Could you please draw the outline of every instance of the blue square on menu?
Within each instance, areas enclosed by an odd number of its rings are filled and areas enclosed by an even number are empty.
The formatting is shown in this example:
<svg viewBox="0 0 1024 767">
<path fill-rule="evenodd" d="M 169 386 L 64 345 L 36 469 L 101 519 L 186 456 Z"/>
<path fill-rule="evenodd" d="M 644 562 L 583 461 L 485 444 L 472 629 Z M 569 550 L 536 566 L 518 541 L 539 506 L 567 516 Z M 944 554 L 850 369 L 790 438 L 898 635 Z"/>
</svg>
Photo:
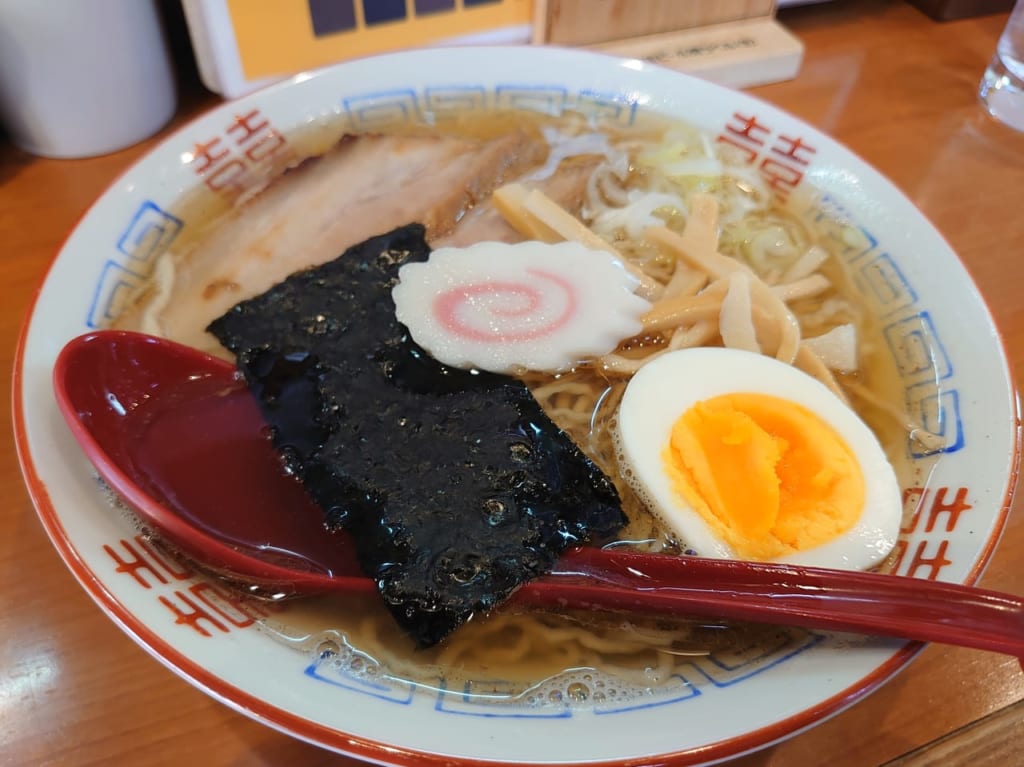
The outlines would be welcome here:
<svg viewBox="0 0 1024 767">
<path fill-rule="evenodd" d="M 439 12 L 454 10 L 454 0 L 415 0 L 415 10 L 418 15 L 422 15 Z"/>
<path fill-rule="evenodd" d="M 406 17 L 406 0 L 363 0 L 364 19 L 367 26 L 401 20 Z"/>
<path fill-rule="evenodd" d="M 312 23 L 314 36 L 319 37 L 354 29 L 356 24 L 354 0 L 308 0 L 308 6 Z"/>
</svg>

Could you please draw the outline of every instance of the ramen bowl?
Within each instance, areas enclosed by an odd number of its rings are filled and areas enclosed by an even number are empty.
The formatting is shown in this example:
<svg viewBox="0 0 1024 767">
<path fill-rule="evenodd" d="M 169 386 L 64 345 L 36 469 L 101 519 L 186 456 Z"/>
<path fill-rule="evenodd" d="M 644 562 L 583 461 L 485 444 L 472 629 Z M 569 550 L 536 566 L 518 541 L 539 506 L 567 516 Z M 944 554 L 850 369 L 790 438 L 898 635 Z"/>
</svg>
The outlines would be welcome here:
<svg viewBox="0 0 1024 767">
<path fill-rule="evenodd" d="M 877 638 L 780 629 L 743 645 L 691 656 L 651 695 L 598 695 L 594 674 L 584 669 L 576 680 L 589 694 L 505 698 L 499 678 L 452 680 L 442 676 L 419 685 L 383 674 L 369 676 L 342 662 L 343 637 L 295 646 L 280 640 L 290 606 L 253 600 L 166 552 L 113 503 L 61 419 L 49 383 L 61 346 L 83 332 L 109 325 L 160 268 L 161 258 L 192 234 L 209 208 L 229 208 L 282 166 L 283 158 L 322 148 L 325 138 L 432 120 L 439 115 L 513 109 L 556 115 L 572 113 L 626 126 L 653 113 L 693 124 L 713 142 L 731 145 L 753 172 L 783 196 L 813 192 L 814 205 L 804 211 L 878 323 L 883 352 L 896 374 L 898 405 L 935 439 L 902 445 L 904 526 L 888 567 L 897 574 L 971 584 L 980 576 L 1004 526 L 1019 452 L 1015 395 L 997 330 L 965 270 L 942 236 L 891 183 L 849 151 L 811 126 L 757 99 L 645 63 L 556 48 L 419 50 L 359 60 L 294 78 L 213 110 L 173 134 L 117 180 L 80 221 L 53 262 L 25 324 L 15 368 L 15 430 L 25 477 L 38 513 L 59 555 L 102 610 L 150 653 L 191 683 L 244 714 L 322 747 L 376 762 L 399 764 L 703 764 L 756 750 L 815 724 L 866 696 L 913 659 L 921 645 Z"/>
</svg>

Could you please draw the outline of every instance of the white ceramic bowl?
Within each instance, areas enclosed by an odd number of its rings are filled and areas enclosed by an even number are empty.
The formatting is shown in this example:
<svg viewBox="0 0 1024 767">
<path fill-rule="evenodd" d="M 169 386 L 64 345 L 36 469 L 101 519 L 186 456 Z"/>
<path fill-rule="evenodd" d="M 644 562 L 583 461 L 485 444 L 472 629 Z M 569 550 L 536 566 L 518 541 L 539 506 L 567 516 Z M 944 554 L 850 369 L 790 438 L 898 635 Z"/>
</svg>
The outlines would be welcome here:
<svg viewBox="0 0 1024 767">
<path fill-rule="evenodd" d="M 58 412 L 49 384 L 54 358 L 66 340 L 104 323 L 125 291 L 145 278 L 155 259 L 191 223 L 166 212 L 185 194 L 200 187 L 195 165 L 197 146 L 217 138 L 235 152 L 228 129 L 237 117 L 255 110 L 286 138 L 316 122 L 343 121 L 358 129 L 445 109 L 528 108 L 555 113 L 570 108 L 628 122 L 645 109 L 678 116 L 728 140 L 754 136 L 752 161 L 822 190 L 827 206 L 849 219 L 856 235 L 835 248 L 882 319 L 911 410 L 946 439 L 941 454 L 915 457 L 927 470 L 919 488 L 906 488 L 907 503 L 920 509 L 903 534 L 900 573 L 970 584 L 978 578 L 1004 525 L 1018 455 L 1016 402 L 1004 353 L 989 314 L 954 252 L 914 206 L 877 172 L 816 129 L 752 97 L 643 63 L 560 49 L 487 49 L 416 51 L 356 61 L 303 76 L 220 107 L 181 129 L 116 181 L 83 218 L 56 258 L 31 311 L 17 356 L 14 400 L 16 437 L 27 483 L 52 542 L 75 576 L 105 612 L 154 656 L 206 692 L 248 715 L 310 742 L 370 760 L 397 764 L 514 762 L 519 763 L 694 764 L 714 761 L 768 745 L 841 710 L 880 685 L 911 659 L 920 646 L 885 640 L 812 634 L 743 657 L 697 659 L 674 695 L 645 706 L 531 709 L 498 708 L 467 701 L 455 691 L 415 691 L 407 687 L 371 687 L 320 669 L 315 659 L 277 643 L 252 626 L 252 617 L 216 596 L 212 583 L 146 551 L 131 523 L 111 509 Z"/>
</svg>

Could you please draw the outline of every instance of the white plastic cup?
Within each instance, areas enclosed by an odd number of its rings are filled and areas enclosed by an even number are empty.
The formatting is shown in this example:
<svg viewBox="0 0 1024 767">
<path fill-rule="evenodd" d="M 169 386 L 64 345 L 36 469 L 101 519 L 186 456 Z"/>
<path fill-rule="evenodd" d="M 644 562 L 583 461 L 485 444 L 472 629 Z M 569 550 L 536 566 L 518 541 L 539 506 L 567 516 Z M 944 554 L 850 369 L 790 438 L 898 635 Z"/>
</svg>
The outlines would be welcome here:
<svg viewBox="0 0 1024 767">
<path fill-rule="evenodd" d="M 983 106 L 991 115 L 1012 128 L 1024 131 L 1024 0 L 1017 0 L 1014 8 L 997 44 L 996 51 L 982 78 L 979 88 L 979 97 Z"/>
<path fill-rule="evenodd" d="M 172 65 L 155 0 L 0 0 L 0 119 L 15 144 L 33 154 L 57 158 L 72 158 L 99 155 L 125 148 L 154 134 L 170 120 L 178 103 Z"/>
</svg>

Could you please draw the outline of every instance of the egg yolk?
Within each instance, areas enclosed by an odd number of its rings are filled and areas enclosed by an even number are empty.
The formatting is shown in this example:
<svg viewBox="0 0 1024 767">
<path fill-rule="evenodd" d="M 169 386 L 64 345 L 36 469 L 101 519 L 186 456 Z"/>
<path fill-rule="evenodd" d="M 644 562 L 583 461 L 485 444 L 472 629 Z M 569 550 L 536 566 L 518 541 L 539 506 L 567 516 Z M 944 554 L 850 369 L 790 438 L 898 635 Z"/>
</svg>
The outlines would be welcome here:
<svg viewBox="0 0 1024 767">
<path fill-rule="evenodd" d="M 851 529 L 861 514 L 865 497 L 864 477 L 852 451 L 831 426 L 805 407 L 778 397 L 753 393 L 732 393 L 697 402 L 675 422 L 664 456 L 666 468 L 676 490 L 707 523 L 742 558 L 764 560 L 815 547 Z"/>
</svg>

